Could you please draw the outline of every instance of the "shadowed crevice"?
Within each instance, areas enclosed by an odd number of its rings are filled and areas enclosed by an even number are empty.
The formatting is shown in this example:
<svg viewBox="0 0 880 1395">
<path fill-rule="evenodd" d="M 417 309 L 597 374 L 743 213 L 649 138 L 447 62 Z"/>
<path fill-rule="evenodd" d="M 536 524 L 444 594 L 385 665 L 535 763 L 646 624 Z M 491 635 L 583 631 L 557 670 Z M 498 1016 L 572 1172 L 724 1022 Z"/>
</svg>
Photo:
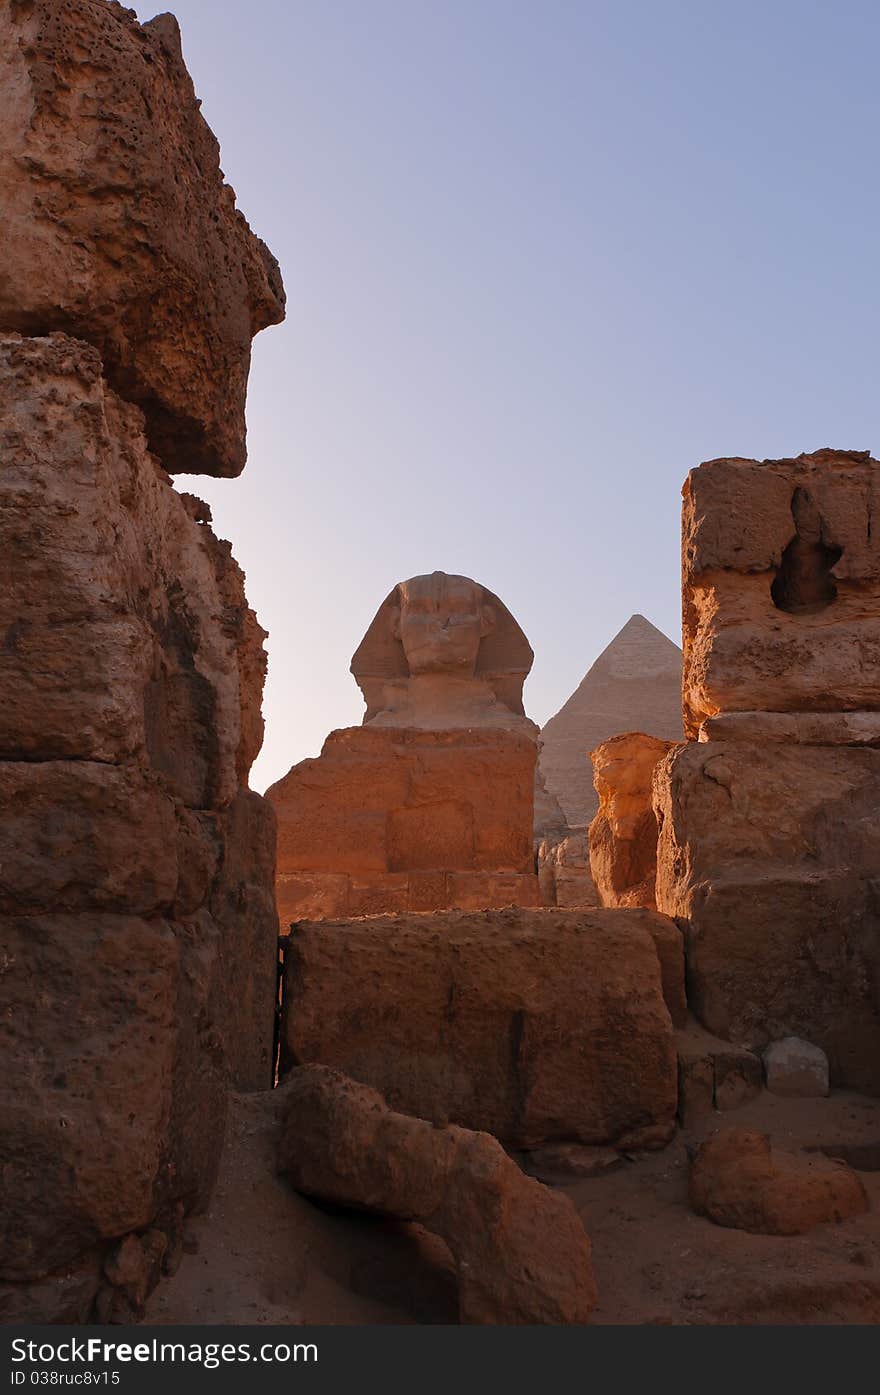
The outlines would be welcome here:
<svg viewBox="0 0 880 1395">
<path fill-rule="evenodd" d="M 844 549 L 830 540 L 826 523 L 808 490 L 798 486 L 793 493 L 791 507 L 796 533 L 783 552 L 781 563 L 771 587 L 771 597 L 776 608 L 792 614 L 811 614 L 821 611 L 834 602 L 837 596 L 837 586 L 832 570 L 841 557 Z"/>
</svg>

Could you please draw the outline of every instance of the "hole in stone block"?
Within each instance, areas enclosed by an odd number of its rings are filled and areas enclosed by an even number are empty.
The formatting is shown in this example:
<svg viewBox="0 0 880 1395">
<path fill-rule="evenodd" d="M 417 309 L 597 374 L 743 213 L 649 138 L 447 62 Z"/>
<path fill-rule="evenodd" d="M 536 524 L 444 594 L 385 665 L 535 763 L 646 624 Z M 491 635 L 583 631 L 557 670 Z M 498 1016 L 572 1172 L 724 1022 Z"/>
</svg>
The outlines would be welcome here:
<svg viewBox="0 0 880 1395">
<path fill-rule="evenodd" d="M 771 597 L 776 608 L 792 614 L 811 614 L 826 609 L 837 597 L 837 585 L 831 571 L 842 555 L 843 549 L 830 541 L 826 523 L 807 489 L 799 487 L 794 490 L 791 507 L 796 533 L 783 552 L 781 563 L 771 587 Z"/>
</svg>

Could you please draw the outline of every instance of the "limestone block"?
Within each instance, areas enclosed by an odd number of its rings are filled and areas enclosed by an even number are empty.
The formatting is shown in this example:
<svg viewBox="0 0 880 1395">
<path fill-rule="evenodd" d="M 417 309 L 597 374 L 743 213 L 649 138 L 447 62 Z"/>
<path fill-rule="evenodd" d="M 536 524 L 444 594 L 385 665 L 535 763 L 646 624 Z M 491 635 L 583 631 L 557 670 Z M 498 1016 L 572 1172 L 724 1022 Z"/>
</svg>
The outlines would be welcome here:
<svg viewBox="0 0 880 1395">
<path fill-rule="evenodd" d="M 588 840 L 585 832 L 574 833 L 569 832 L 560 837 L 551 835 L 540 842 L 537 851 L 538 873 L 542 905 L 571 910 L 599 908 L 599 896 L 590 870 Z"/>
<path fill-rule="evenodd" d="M 314 1062 L 330 1065 L 382 1091 L 392 1107 L 426 1118 L 489 1131 L 511 1146 L 529 1148 L 557 1140 L 638 1147 L 662 1145 L 673 1131 L 676 1102 L 676 1054 L 659 961 L 649 926 L 662 918 L 645 911 L 598 911 L 583 913 L 513 909 L 505 911 L 388 917 L 369 920 L 301 923 L 291 938 L 286 958 L 281 1055 L 285 1067 Z"/>
<path fill-rule="evenodd" d="M 654 801 L 661 828 L 658 850 L 657 907 L 686 927 L 690 1009 L 711 1032 L 755 1051 L 784 1036 L 802 1036 L 827 1052 L 832 1083 L 875 1093 L 880 1089 L 880 1012 L 878 1008 L 880 907 L 876 879 L 880 856 L 880 752 L 870 749 L 710 741 L 676 748 L 657 766 Z"/>
<path fill-rule="evenodd" d="M 695 740 L 703 723 L 721 714 L 745 712 L 796 712 L 877 711 L 880 688 L 880 540 L 872 524 L 880 498 L 878 467 L 867 452 L 824 450 L 792 459 L 764 461 L 723 459 L 707 462 L 690 473 L 684 487 L 682 541 L 685 732 Z"/>
<path fill-rule="evenodd" d="M 70 1261 L 96 1242 L 147 1226 L 155 1213 L 154 1187 L 171 1144 L 172 1092 L 183 1087 L 176 1070 L 180 1029 L 177 1019 L 181 945 L 169 923 L 95 913 L 90 916 L 4 916 L 1 923 L 3 1060 L 14 1068 L 1 1072 L 4 1199 L 0 1237 L 0 1276 L 5 1279 L 36 1279 Z M 209 1068 L 202 1081 L 217 1109 L 217 1082 Z M 219 1148 L 219 1139 L 203 1158 L 208 1169 Z"/>
<path fill-rule="evenodd" d="M 723 713 L 705 720 L 699 730 L 699 741 L 718 741 L 779 742 L 809 745 L 825 745 L 880 746 L 880 712 L 862 711 L 836 712 L 739 712 Z"/>
</svg>

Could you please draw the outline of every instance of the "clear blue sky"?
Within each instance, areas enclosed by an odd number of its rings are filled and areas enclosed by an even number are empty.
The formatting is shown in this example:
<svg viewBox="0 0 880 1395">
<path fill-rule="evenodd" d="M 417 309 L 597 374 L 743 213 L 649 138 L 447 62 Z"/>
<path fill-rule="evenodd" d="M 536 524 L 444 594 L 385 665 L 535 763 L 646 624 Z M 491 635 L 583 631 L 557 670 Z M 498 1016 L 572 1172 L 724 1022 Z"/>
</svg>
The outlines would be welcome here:
<svg viewBox="0 0 880 1395">
<path fill-rule="evenodd" d="M 679 640 L 678 527 L 680 486 L 689 467 L 718 454 L 775 456 L 823 447 L 878 448 L 878 173 L 880 5 L 861 3 L 579 0 L 175 0 L 187 61 L 241 208 L 281 261 L 288 292 L 288 322 L 256 339 L 249 400 L 249 463 L 240 481 L 180 480 L 211 501 L 218 533 L 231 539 L 248 578 L 248 594 L 270 635 L 266 746 L 251 779 L 258 789 L 319 748 L 329 729 L 359 722 L 364 709 L 347 664 L 376 608 L 395 580 L 437 568 L 473 575 L 500 594 L 524 627 L 537 656 L 525 693 L 528 713 L 542 723 L 558 708 L 617 629 L 637 610 Z"/>
</svg>

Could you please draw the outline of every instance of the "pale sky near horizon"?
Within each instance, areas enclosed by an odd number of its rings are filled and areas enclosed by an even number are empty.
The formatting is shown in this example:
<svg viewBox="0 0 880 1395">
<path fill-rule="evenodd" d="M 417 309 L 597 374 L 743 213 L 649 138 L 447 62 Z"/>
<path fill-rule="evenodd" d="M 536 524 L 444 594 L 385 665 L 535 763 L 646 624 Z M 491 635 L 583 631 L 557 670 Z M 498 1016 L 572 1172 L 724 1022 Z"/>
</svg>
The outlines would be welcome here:
<svg viewBox="0 0 880 1395">
<path fill-rule="evenodd" d="M 251 779 L 259 790 L 319 748 L 331 728 L 359 723 L 364 707 L 347 665 L 378 605 L 396 580 L 437 568 L 473 576 L 501 595 L 528 635 L 537 656 L 525 692 L 528 715 L 542 723 L 560 707 L 598 654 L 634 611 L 679 642 L 679 487 L 691 466 L 724 453 L 771 458 L 827 445 L 880 451 L 877 402 L 878 67 L 880 8 L 876 3 L 682 0 L 258 0 L 174 0 L 188 65 L 241 208 L 281 261 L 288 294 L 288 320 L 255 340 L 248 406 L 249 464 L 237 482 L 180 476 L 179 485 L 205 497 L 247 575 L 247 595 L 270 634 L 265 746 Z M 157 9 L 137 2 L 141 20 Z"/>
</svg>

